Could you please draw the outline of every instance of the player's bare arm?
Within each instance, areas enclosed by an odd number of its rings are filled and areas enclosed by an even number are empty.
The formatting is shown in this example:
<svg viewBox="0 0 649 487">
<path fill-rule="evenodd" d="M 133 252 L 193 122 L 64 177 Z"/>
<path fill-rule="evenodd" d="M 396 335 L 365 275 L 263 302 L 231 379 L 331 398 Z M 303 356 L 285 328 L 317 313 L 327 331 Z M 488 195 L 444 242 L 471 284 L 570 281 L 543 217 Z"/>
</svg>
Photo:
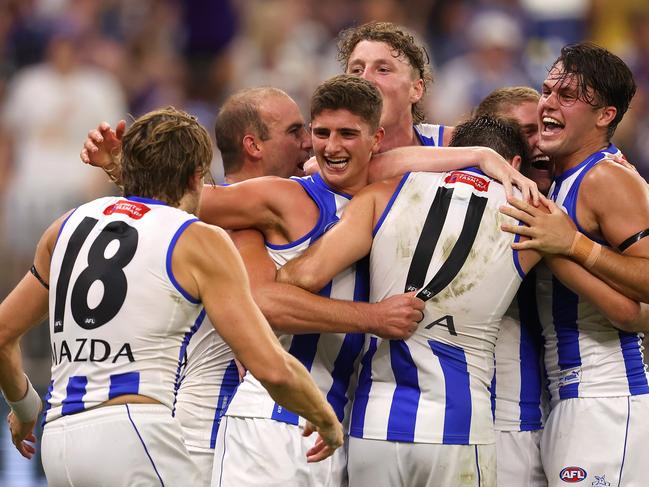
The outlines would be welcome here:
<svg viewBox="0 0 649 487">
<path fill-rule="evenodd" d="M 8 418 L 13 443 L 22 456 L 30 460 L 35 452 L 33 444 L 36 440 L 33 429 L 41 409 L 41 400 L 29 382 L 23 368 L 19 343 L 20 338 L 30 329 L 44 320 L 48 312 L 48 291 L 46 286 L 49 282 L 50 258 L 59 229 L 65 216 L 65 214 L 48 228 L 39 241 L 35 255 L 33 272 L 27 272 L 21 281 L 0 305 L 0 385 L 5 398 L 12 408 Z"/>
<path fill-rule="evenodd" d="M 378 181 L 401 175 L 408 171 L 443 172 L 465 168 L 478 165 L 484 173 L 502 183 L 508 196 L 512 195 L 512 187 L 516 186 L 520 189 L 524 199 L 538 204 L 539 193 L 536 183 L 525 177 L 494 150 L 483 147 L 427 147 L 412 146 L 398 148 L 375 155 L 372 159 L 370 165 L 370 181 Z"/>
<path fill-rule="evenodd" d="M 377 188 L 389 186 L 387 193 L 392 194 L 397 183 L 392 179 L 388 182 L 371 184 L 356 194 L 344 211 L 339 222 L 303 254 L 285 265 L 278 271 L 278 281 L 293 284 L 313 292 L 317 292 L 337 274 L 368 254 L 372 245 L 376 203 L 375 192 Z"/>
<path fill-rule="evenodd" d="M 512 202 L 516 207 L 529 215 L 524 221 L 529 227 L 510 228 L 506 230 L 530 237 L 529 241 L 518 244 L 519 248 L 535 248 L 545 253 L 555 253 L 568 256 L 586 267 L 594 274 L 625 295 L 638 301 L 645 302 L 649 301 L 649 239 L 643 238 L 649 225 L 649 191 L 645 182 L 631 171 L 611 162 L 602 162 L 585 176 L 579 195 L 577 215 L 581 225 L 590 234 L 610 242 L 617 250 L 601 246 L 579 232 L 565 213 L 552 202 L 543 201 L 550 210 L 549 214 L 536 214 L 523 202 Z"/>
<path fill-rule="evenodd" d="M 246 266 L 250 280 L 254 299 L 271 325 L 275 330 L 293 334 L 314 333 L 370 333 L 386 339 L 407 339 L 415 330 L 425 303 L 409 294 L 393 296 L 381 302 L 373 304 L 331 299 L 320 296 L 291 285 L 275 281 L 276 269 L 265 248 L 262 234 L 253 230 L 243 230 L 230 234 Z"/>
<path fill-rule="evenodd" d="M 342 442 L 342 429 L 331 407 L 325 400 L 306 370 L 296 359 L 284 351 L 261 312 L 253 300 L 243 263 L 232 242 L 223 230 L 201 223 L 195 223 L 188 228 L 179 239 L 172 260 L 173 271 L 181 285 L 191 294 L 200 298 L 216 330 L 230 346 L 239 359 L 267 389 L 274 400 L 288 409 L 312 422 L 317 428 L 327 445 L 326 453 L 331 454 Z"/>
</svg>

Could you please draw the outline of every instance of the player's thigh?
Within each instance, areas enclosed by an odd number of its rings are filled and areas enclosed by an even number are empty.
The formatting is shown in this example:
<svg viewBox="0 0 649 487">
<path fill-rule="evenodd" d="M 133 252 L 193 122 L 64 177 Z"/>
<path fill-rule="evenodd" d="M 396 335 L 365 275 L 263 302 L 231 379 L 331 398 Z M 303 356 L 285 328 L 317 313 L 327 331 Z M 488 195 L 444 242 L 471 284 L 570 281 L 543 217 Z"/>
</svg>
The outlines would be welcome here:
<svg viewBox="0 0 649 487">
<path fill-rule="evenodd" d="M 350 438 L 348 466 L 350 487 L 363 487 L 368 485 L 389 487 L 398 486 L 408 487 L 414 485 L 420 486 L 461 485 L 471 487 L 496 487 L 496 462 L 494 445 L 448 445 L 417 443 L 405 443 L 354 438 Z"/>
<path fill-rule="evenodd" d="M 499 487 L 517 487 L 521 485 L 532 487 L 547 487 L 547 480 L 541 463 L 540 444 L 542 429 L 533 431 L 496 431 L 497 476 Z"/>
<path fill-rule="evenodd" d="M 198 483 L 198 471 L 184 446 L 179 426 L 171 416 L 168 408 L 156 405 L 127 405 L 101 408 L 58 419 L 46 427 L 43 437 L 43 465 L 50 485 L 71 485 L 60 479 L 69 479 L 72 485 L 95 486 L 106 486 L 193 485 Z"/>
<path fill-rule="evenodd" d="M 550 486 L 563 486 L 567 482 L 587 481 L 597 485 L 597 481 L 604 485 L 609 482 L 611 486 L 618 486 L 621 472 L 625 479 L 624 485 L 635 485 L 632 480 L 637 479 L 639 485 L 645 485 L 646 480 L 640 472 L 646 468 L 646 457 L 642 460 L 640 450 L 644 450 L 649 428 L 646 418 L 649 413 L 649 404 L 646 396 L 634 397 L 578 398 L 561 401 L 551 412 L 542 436 L 541 449 L 543 466 Z M 632 424 L 638 428 L 631 430 Z"/>
</svg>

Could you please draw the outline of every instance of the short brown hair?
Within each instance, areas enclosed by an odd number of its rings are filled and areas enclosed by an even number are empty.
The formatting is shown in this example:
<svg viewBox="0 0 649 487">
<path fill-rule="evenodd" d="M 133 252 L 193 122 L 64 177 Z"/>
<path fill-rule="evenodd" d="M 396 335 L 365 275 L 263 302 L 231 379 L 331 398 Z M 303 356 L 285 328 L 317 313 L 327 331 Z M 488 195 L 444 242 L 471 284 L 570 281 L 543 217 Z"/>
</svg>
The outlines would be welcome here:
<svg viewBox="0 0 649 487">
<path fill-rule="evenodd" d="M 429 82 L 432 82 L 432 76 L 429 65 L 429 57 L 425 48 L 416 42 L 414 36 L 406 31 L 406 29 L 389 22 L 370 22 L 357 27 L 350 28 L 340 32 L 338 46 L 338 59 L 341 63 L 344 70 L 346 71 L 352 53 L 358 43 L 364 40 L 385 43 L 394 50 L 394 57 L 404 56 L 408 61 L 413 69 L 423 81 L 425 94 Z M 415 124 L 425 121 L 424 111 L 421 98 L 417 103 L 412 106 L 412 116 Z"/>
<path fill-rule="evenodd" d="M 379 128 L 382 108 L 382 98 L 377 88 L 367 80 L 354 76 L 345 74 L 336 76 L 324 82 L 316 88 L 311 100 L 311 120 L 325 110 L 347 110 L 363 119 L 370 127 L 373 132 Z"/>
<path fill-rule="evenodd" d="M 517 86 L 519 87 L 509 87 L 497 89 L 492 92 L 486 97 L 482 101 L 475 110 L 475 117 L 489 115 L 502 116 L 503 112 L 507 111 L 513 107 L 525 102 L 531 102 L 538 103 L 540 96 L 538 91 L 529 87 Z"/>
<path fill-rule="evenodd" d="M 198 169 L 205 174 L 209 169 L 213 154 L 212 144 L 208 132 L 199 123 L 196 118 L 183 111 L 170 107 L 150 112 L 138 118 L 123 136 L 121 155 L 121 177 L 124 193 L 130 195 L 158 199 L 174 206 L 178 204 L 189 188 L 191 178 Z"/>
<path fill-rule="evenodd" d="M 225 175 L 233 174 L 240 170 L 244 161 L 243 138 L 246 134 L 251 132 L 263 141 L 268 140 L 270 135 L 268 126 L 261 117 L 260 110 L 264 100 L 272 96 L 288 96 L 284 91 L 271 87 L 260 87 L 241 90 L 229 97 L 220 109 L 216 119 L 214 130 L 216 143 L 222 157 Z"/>
</svg>

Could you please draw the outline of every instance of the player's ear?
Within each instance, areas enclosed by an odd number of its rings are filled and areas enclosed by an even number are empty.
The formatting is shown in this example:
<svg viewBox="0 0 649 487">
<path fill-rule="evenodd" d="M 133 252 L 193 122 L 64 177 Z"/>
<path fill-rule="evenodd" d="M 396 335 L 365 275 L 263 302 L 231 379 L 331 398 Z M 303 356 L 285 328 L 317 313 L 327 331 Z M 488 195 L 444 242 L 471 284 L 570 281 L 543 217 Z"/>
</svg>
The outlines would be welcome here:
<svg viewBox="0 0 649 487">
<path fill-rule="evenodd" d="M 419 78 L 413 81 L 410 91 L 410 96 L 409 98 L 411 103 L 414 104 L 418 102 L 423 97 L 425 84 L 423 79 Z"/>
<path fill-rule="evenodd" d="M 617 109 L 613 106 L 606 106 L 602 108 L 602 110 L 597 121 L 597 127 L 606 127 L 612 123 L 615 118 L 617 114 Z"/>
<path fill-rule="evenodd" d="M 244 151 L 248 157 L 255 159 L 260 159 L 262 156 L 262 151 L 259 146 L 257 142 L 256 137 L 252 134 L 246 134 L 243 138 L 242 142 Z"/>
<path fill-rule="evenodd" d="M 374 142 L 372 146 L 372 154 L 374 154 L 378 153 L 385 134 L 383 127 L 379 127 L 375 133 L 374 136 Z"/>
<path fill-rule="evenodd" d="M 510 163 L 514 169 L 520 171 L 521 166 L 522 162 L 522 159 L 520 155 L 515 155 L 512 159 Z"/>
</svg>

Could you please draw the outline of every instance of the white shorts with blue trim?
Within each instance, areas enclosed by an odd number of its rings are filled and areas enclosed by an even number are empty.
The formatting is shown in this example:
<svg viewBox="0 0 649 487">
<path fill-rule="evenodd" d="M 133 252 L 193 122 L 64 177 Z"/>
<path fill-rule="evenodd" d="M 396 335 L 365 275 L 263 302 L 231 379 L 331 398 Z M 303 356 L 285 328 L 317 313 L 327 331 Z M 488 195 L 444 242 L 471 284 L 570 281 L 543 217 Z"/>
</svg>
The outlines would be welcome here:
<svg viewBox="0 0 649 487">
<path fill-rule="evenodd" d="M 303 427 L 270 419 L 224 416 L 221 421 L 215 449 L 214 468 L 212 476 L 212 487 L 287 487 L 347 487 L 346 447 L 338 448 L 331 457 L 316 463 L 306 463 L 306 453 L 314 444 L 317 436 L 314 432 L 310 437 L 302 437 Z"/>
<path fill-rule="evenodd" d="M 473 445 L 453 445 L 400 442 L 349 437 L 348 475 L 350 487 L 437 487 L 441 486 L 496 487 L 496 453 L 495 444 Z"/>
<path fill-rule="evenodd" d="M 69 487 L 75 486 L 93 487 L 105 486 L 115 487 L 199 485 L 199 473 L 184 445 L 180 427 L 166 406 L 152 404 L 131 404 L 101 407 L 59 418 L 45 425 L 42 441 L 42 461 L 49 487 Z"/>
<path fill-rule="evenodd" d="M 547 480 L 544 473 L 541 460 L 540 443 L 543 429 L 531 431 L 496 431 L 497 478 L 499 487 L 547 487 Z"/>
<path fill-rule="evenodd" d="M 648 485 L 647 468 L 647 441 L 649 437 L 649 394 L 625 397 L 591 398 L 574 398 L 563 400 L 551 410 L 541 441 L 541 456 L 549 487 L 563 487 L 568 483 L 584 482 L 580 485 L 599 487 L 639 487 Z"/>
</svg>

